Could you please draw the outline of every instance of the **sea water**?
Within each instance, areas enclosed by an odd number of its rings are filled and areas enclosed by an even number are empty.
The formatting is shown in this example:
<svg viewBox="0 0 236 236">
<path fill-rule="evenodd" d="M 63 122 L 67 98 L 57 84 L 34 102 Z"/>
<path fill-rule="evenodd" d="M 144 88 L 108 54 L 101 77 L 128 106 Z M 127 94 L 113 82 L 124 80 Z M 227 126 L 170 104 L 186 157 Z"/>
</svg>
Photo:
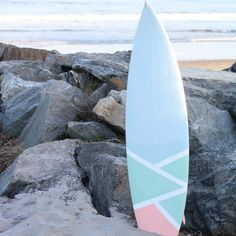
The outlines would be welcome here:
<svg viewBox="0 0 236 236">
<path fill-rule="evenodd" d="M 144 2 L 143 0 L 0 0 L 0 42 L 16 44 L 16 45 L 51 49 L 55 49 L 65 53 L 80 51 L 97 52 L 113 52 L 117 50 L 127 50 L 132 48 L 132 44 L 135 34 L 135 32 Z M 198 59 L 227 59 L 236 58 L 236 0 L 148 0 L 163 23 L 173 44 L 179 59 L 183 60 Z"/>
</svg>

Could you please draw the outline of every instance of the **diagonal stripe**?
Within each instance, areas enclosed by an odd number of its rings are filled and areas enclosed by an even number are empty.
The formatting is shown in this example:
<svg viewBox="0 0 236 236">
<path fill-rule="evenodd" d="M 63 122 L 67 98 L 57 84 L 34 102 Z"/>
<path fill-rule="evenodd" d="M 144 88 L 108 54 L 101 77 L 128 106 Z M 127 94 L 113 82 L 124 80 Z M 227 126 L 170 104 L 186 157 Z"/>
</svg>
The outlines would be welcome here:
<svg viewBox="0 0 236 236">
<path fill-rule="evenodd" d="M 157 202 L 153 204 L 161 211 L 161 212 L 172 225 L 178 230 L 180 229 L 180 224 L 178 224 L 178 223 L 164 208 L 160 205 L 161 204 Z"/>
<path fill-rule="evenodd" d="M 189 155 L 189 149 L 187 149 L 183 151 L 164 160 L 156 164 L 155 165 L 156 168 L 160 168 L 166 165 L 179 159 L 187 155 Z"/>
<path fill-rule="evenodd" d="M 159 202 L 176 196 L 187 192 L 187 188 L 183 188 L 176 190 L 159 196 L 155 198 L 150 199 L 134 205 L 134 209 L 136 209 L 144 207 L 153 203 L 154 203 L 154 204 Z"/>
<path fill-rule="evenodd" d="M 180 179 L 179 179 L 163 170 L 159 168 L 156 168 L 155 165 L 153 165 L 146 161 L 142 158 L 128 149 L 127 150 L 127 154 L 132 158 L 148 168 L 154 171 L 160 175 L 177 184 L 181 186 L 186 188 L 188 184 Z"/>
</svg>

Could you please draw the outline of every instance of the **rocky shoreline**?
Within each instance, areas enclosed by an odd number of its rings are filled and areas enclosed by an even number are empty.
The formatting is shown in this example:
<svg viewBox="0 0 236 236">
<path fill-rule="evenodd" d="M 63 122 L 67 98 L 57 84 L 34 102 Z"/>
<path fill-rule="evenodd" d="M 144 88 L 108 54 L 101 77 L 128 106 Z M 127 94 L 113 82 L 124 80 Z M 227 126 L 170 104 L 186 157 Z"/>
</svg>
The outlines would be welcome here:
<svg viewBox="0 0 236 236">
<path fill-rule="evenodd" d="M 0 155 L 0 235 L 100 235 L 153 235 L 139 230 L 135 226 L 127 177 L 127 171 L 125 141 L 125 111 L 126 89 L 129 63 L 131 52 L 118 52 L 114 54 L 79 53 L 63 55 L 55 51 L 19 48 L 11 45 L 0 44 L 1 108 L 0 118 L 1 128 L 1 137 L 7 142 L 1 142 Z M 236 74 L 231 71 L 215 72 L 201 69 L 181 68 L 187 100 L 190 135 L 190 177 L 186 210 L 186 225 L 183 225 L 181 235 L 236 235 L 236 134 L 235 130 L 236 108 Z M 10 159 L 3 167 L 5 159 Z"/>
</svg>

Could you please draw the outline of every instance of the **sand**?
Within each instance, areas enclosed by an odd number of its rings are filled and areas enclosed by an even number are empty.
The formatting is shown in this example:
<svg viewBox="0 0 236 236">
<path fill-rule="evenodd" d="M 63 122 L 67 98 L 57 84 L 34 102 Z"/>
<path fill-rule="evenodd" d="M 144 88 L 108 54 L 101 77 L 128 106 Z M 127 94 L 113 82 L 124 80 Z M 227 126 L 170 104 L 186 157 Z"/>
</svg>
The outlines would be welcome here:
<svg viewBox="0 0 236 236">
<path fill-rule="evenodd" d="M 234 60 L 197 60 L 195 61 L 179 61 L 180 68 L 181 67 L 186 67 L 197 68 L 201 68 L 208 69 L 216 71 L 220 71 L 231 66 L 236 61 Z"/>
</svg>

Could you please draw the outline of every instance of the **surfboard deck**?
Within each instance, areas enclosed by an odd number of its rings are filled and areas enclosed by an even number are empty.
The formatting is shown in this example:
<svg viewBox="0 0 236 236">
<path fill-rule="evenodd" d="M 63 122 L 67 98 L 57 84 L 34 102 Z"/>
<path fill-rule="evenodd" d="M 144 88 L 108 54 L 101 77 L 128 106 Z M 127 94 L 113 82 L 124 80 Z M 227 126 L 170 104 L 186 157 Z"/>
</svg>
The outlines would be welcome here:
<svg viewBox="0 0 236 236">
<path fill-rule="evenodd" d="M 167 34 L 162 25 L 149 5 L 146 2 L 141 17 L 138 27 L 132 52 L 128 81 L 126 111 L 126 139 L 129 181 L 134 209 L 138 227 L 143 230 L 165 236 L 177 236 L 180 228 L 184 213 L 187 191 L 188 176 L 189 154 L 188 122 L 185 96 L 180 72 L 177 61 Z"/>
</svg>

